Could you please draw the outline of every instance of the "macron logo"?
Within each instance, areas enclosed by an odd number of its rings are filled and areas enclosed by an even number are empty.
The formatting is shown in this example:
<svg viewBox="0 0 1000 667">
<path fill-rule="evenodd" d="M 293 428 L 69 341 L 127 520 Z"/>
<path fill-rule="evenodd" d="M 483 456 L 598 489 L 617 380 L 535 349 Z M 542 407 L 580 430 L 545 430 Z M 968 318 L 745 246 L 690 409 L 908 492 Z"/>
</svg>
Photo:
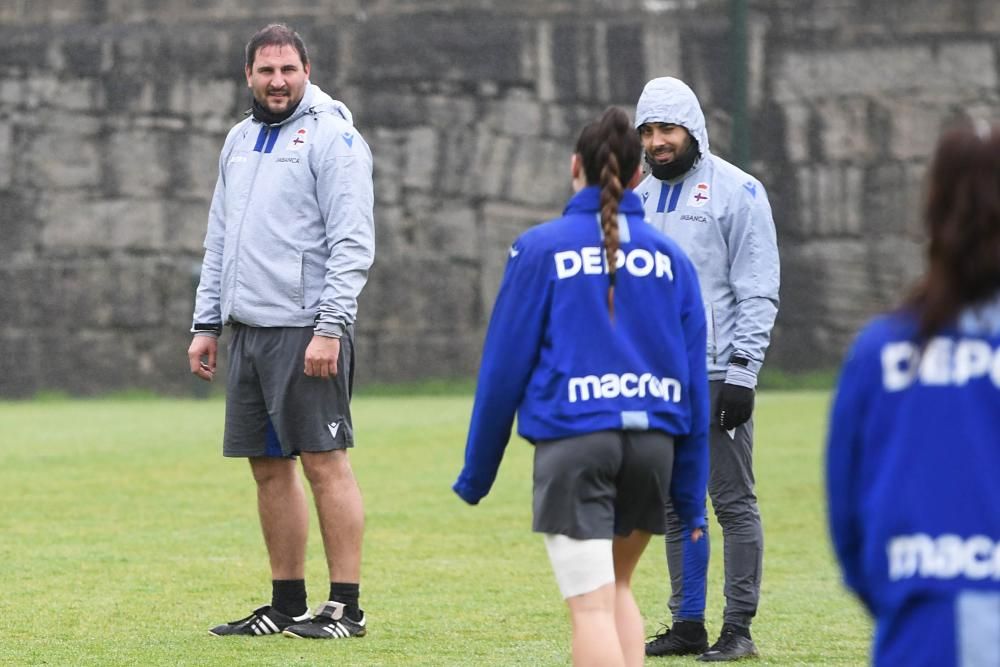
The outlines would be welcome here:
<svg viewBox="0 0 1000 667">
<path fill-rule="evenodd" d="M 568 384 L 568 399 L 570 403 L 595 399 L 613 399 L 618 397 L 633 398 L 644 398 L 648 395 L 670 402 L 679 403 L 681 399 L 681 384 L 676 378 L 658 378 L 647 372 L 642 374 L 626 373 L 619 375 L 611 373 L 600 376 L 594 375 L 570 378 Z"/>
<path fill-rule="evenodd" d="M 514 258 L 518 256 L 520 252 L 521 251 L 512 246 L 509 251 L 509 254 L 510 258 Z"/>
<path fill-rule="evenodd" d="M 339 429 L 340 422 L 334 422 L 327 425 L 332 437 L 336 440 Z"/>
<path fill-rule="evenodd" d="M 934 536 L 923 533 L 893 536 L 887 545 L 890 582 L 911 578 L 940 579 L 946 580 L 960 578 L 972 580 L 1000 579 L 1000 543 L 985 535 L 973 535 L 966 538 L 956 534 L 945 534 Z"/>
</svg>

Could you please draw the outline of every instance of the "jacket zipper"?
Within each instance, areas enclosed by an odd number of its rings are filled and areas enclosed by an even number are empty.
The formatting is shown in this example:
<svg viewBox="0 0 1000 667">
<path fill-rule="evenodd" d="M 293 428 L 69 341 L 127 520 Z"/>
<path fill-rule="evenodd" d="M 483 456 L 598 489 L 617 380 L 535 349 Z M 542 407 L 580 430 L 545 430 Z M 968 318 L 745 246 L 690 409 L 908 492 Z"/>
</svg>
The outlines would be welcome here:
<svg viewBox="0 0 1000 667">
<path fill-rule="evenodd" d="M 256 179 L 265 152 L 261 151 L 254 168 L 249 187 L 246 204 L 237 229 L 236 245 L 233 262 L 234 268 L 231 313 L 237 302 L 236 296 L 239 284 L 238 276 L 240 268 L 239 257 L 241 247 L 240 243 L 245 220 L 251 207 L 253 191 Z M 276 130 L 274 127 L 268 127 L 266 132 L 264 144 L 266 144 L 270 137 L 270 133 Z"/>
</svg>

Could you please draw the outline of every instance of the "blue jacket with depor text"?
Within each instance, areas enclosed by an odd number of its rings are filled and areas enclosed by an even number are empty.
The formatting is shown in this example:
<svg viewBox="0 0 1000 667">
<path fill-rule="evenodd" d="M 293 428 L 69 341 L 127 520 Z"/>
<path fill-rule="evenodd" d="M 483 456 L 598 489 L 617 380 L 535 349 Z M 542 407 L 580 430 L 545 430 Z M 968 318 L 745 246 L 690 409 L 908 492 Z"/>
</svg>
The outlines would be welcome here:
<svg viewBox="0 0 1000 667">
<path fill-rule="evenodd" d="M 453 489 L 467 502 L 475 504 L 491 490 L 517 413 L 518 433 L 530 442 L 567 438 L 605 430 L 660 430 L 674 437 L 675 448 L 671 498 L 679 515 L 688 527 L 703 526 L 707 472 L 708 387 L 705 360 L 705 321 L 695 268 L 677 245 L 644 222 L 641 204 L 631 190 L 624 193 L 619 214 L 620 250 L 618 254 L 613 320 L 609 315 L 607 293 L 609 283 L 599 217 L 600 188 L 588 187 L 576 194 L 567 205 L 563 217 L 531 228 L 513 243 L 486 337 L 466 449 L 465 465 Z"/>
<path fill-rule="evenodd" d="M 901 312 L 876 319 L 859 334 L 844 362 L 830 416 L 827 456 L 827 488 L 831 535 L 846 583 L 860 598 L 875 619 L 873 658 L 877 665 L 947 666 L 981 664 L 1000 665 L 1000 298 L 983 307 L 967 310 L 957 324 L 925 341 L 916 341 L 917 323 L 911 313 Z"/>
</svg>

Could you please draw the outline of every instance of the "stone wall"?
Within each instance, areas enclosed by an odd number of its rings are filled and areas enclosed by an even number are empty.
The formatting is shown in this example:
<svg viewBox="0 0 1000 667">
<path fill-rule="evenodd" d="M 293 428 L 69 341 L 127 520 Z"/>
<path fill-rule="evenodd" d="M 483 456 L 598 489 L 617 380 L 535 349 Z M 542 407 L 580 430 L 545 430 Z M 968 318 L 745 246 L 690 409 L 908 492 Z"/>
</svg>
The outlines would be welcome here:
<svg viewBox="0 0 1000 667">
<path fill-rule="evenodd" d="M 632 108 L 646 78 L 670 73 L 689 81 L 706 106 L 714 151 L 728 155 L 732 108 L 728 3 L 723 0 L 536 1 L 279 0 L 266 3 L 241 0 L 32 0 L 0 5 L 0 111 L 7 120 L 0 129 L 0 395 L 20 396 L 51 389 L 83 394 L 134 387 L 179 393 L 193 391 L 185 357 L 195 276 L 221 141 L 250 103 L 242 76 L 242 45 L 257 26 L 284 19 L 304 35 L 313 59 L 313 80 L 350 106 L 375 155 L 377 259 L 358 314 L 360 382 L 471 375 L 509 243 L 522 229 L 559 212 L 569 192 L 567 169 L 572 142 L 581 125 L 611 103 Z M 1000 5 L 992 0 L 862 2 L 858 0 L 752 2 L 749 18 L 749 98 L 753 148 L 751 168 L 769 189 L 778 226 L 783 266 L 782 306 L 769 363 L 791 370 L 829 366 L 838 359 L 851 334 L 867 316 L 893 302 L 921 265 L 917 212 L 924 163 L 942 123 L 960 114 L 999 117 Z"/>
<path fill-rule="evenodd" d="M 774 198 L 783 262 L 782 310 L 774 348 L 774 361 L 792 368 L 834 362 L 861 323 L 878 310 L 893 305 L 921 271 L 923 260 L 920 211 L 925 164 L 943 125 L 963 116 L 1000 119 L 1000 81 L 998 77 L 1000 21 L 1000 3 L 985 1 L 941 2 L 918 0 L 872 3 L 850 0 L 787 3 L 789 11 L 772 11 L 767 18 L 770 43 L 764 96 L 768 100 L 755 114 L 764 129 L 762 134 L 781 148 L 761 165 Z"/>
</svg>

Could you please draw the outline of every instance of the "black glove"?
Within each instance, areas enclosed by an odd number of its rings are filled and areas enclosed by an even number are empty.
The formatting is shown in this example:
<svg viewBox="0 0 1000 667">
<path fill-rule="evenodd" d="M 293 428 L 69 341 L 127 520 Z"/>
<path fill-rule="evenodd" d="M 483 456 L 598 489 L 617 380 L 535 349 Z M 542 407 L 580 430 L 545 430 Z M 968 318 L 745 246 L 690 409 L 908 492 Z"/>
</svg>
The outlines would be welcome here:
<svg viewBox="0 0 1000 667">
<path fill-rule="evenodd" d="M 721 427 L 726 430 L 734 429 L 749 420 L 753 411 L 755 393 L 754 389 L 734 384 L 724 383 L 722 387 L 718 402 L 718 421 Z"/>
</svg>

